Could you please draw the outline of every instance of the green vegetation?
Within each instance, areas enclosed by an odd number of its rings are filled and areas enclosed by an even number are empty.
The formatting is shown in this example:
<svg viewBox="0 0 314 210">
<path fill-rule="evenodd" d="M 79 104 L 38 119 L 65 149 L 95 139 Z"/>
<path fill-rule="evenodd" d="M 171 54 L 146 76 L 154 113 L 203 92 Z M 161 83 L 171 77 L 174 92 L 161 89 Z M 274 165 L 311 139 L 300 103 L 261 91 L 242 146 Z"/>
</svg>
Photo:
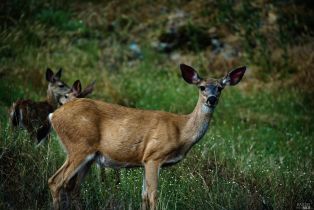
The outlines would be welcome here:
<svg viewBox="0 0 314 210">
<path fill-rule="evenodd" d="M 25 131 L 11 132 L 8 121 L 8 110 L 11 104 L 19 98 L 44 100 L 47 86 L 43 76 L 47 67 L 64 69 L 63 80 L 70 85 L 77 79 L 81 79 L 83 87 L 96 78 L 96 86 L 92 98 L 138 108 L 162 110 L 178 113 L 190 113 L 197 101 L 197 90 L 183 81 L 180 76 L 178 65 L 182 63 L 190 64 L 200 71 L 203 76 L 222 77 L 228 70 L 241 65 L 247 65 L 249 69 L 242 82 L 237 86 L 224 90 L 209 130 L 203 140 L 193 148 L 185 159 L 175 166 L 162 170 L 159 185 L 159 209 L 295 209 L 298 203 L 310 203 L 313 209 L 313 138 L 314 134 L 313 65 L 313 15 L 310 11 L 309 0 L 295 5 L 293 1 L 280 1 L 264 6 L 259 2 L 243 1 L 239 2 L 226 0 L 213 2 L 199 0 L 192 3 L 184 1 L 153 1 L 149 2 L 137 0 L 128 4 L 117 1 L 102 2 L 68 1 L 64 4 L 29 0 L 24 3 L 17 1 L 6 1 L 0 9 L 2 21 L 0 39 L 0 209 L 50 209 L 52 203 L 47 181 L 63 163 L 65 155 L 54 131 L 50 140 L 36 148 Z M 141 199 L 142 169 L 120 170 L 121 182 L 116 186 L 113 170 L 105 170 L 94 166 L 82 186 L 82 201 L 87 209 L 138 209 Z M 164 32 L 171 17 L 179 10 L 189 14 L 176 22 L 184 21 L 192 41 L 170 53 L 163 53 L 155 50 L 152 43 Z M 216 54 L 212 45 L 200 49 L 197 36 L 205 31 L 212 37 L 218 37 L 225 47 Z M 142 57 L 136 57 L 128 47 L 134 41 L 141 49 Z M 234 53 L 229 53 L 230 47 Z"/>
</svg>

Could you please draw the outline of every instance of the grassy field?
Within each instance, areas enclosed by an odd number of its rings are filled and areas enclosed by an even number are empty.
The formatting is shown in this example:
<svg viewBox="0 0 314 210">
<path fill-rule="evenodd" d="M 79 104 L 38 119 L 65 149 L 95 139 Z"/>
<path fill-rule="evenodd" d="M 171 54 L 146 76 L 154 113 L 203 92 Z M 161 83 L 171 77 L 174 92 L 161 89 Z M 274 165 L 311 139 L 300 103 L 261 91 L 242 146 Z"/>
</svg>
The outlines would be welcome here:
<svg viewBox="0 0 314 210">
<path fill-rule="evenodd" d="M 14 101 L 23 97 L 39 101 L 45 99 L 47 84 L 43 78 L 47 67 L 64 69 L 62 78 L 70 85 L 77 79 L 81 79 L 83 87 L 96 78 L 96 86 L 91 98 L 143 109 L 161 110 L 183 114 L 191 113 L 197 101 L 197 90 L 184 82 L 181 78 L 178 66 L 181 62 L 190 64 L 200 71 L 201 75 L 219 78 L 233 68 L 247 64 L 248 70 L 240 85 L 224 90 L 209 130 L 201 142 L 194 147 L 183 161 L 176 165 L 162 170 L 159 185 L 158 209 L 295 209 L 303 205 L 309 205 L 313 209 L 313 158 L 314 116 L 313 83 L 314 73 L 313 14 L 310 0 L 296 4 L 292 1 L 277 1 L 265 7 L 258 1 L 240 1 L 195 2 L 179 1 L 170 2 L 160 0 L 151 2 L 137 0 L 127 4 L 117 1 L 87 3 L 83 1 L 54 2 L 29 0 L 24 2 L 8 1 L 1 7 L 0 64 L 0 209 L 50 209 L 52 202 L 47 181 L 62 164 L 66 156 L 59 144 L 57 135 L 53 132 L 50 140 L 37 148 L 25 131 L 12 132 L 8 122 L 8 109 Z M 120 170 L 121 181 L 117 186 L 114 171 L 93 166 L 82 186 L 82 202 L 87 209 L 140 209 L 143 169 Z M 165 53 L 155 49 L 156 44 L 174 15 L 176 21 L 186 27 L 188 40 L 175 49 Z M 217 39 L 225 46 L 217 49 L 213 43 L 205 47 L 198 35 L 204 32 Z M 135 43 L 140 49 L 140 56 L 130 49 L 130 43 Z M 182 11 L 186 15 L 180 19 Z"/>
</svg>

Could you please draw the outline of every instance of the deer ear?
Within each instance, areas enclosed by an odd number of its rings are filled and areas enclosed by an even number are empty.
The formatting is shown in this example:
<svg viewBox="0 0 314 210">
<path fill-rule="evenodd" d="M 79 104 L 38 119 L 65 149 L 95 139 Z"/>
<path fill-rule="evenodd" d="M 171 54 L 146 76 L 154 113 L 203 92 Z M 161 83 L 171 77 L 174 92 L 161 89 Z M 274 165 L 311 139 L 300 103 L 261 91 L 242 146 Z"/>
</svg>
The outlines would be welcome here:
<svg viewBox="0 0 314 210">
<path fill-rule="evenodd" d="M 55 75 L 56 78 L 60 79 L 62 74 L 63 69 L 61 67 L 59 70 Z"/>
<path fill-rule="evenodd" d="M 47 68 L 46 73 L 46 80 L 49 82 L 53 82 L 53 75 L 54 75 L 53 71 L 49 68 Z"/>
<path fill-rule="evenodd" d="M 76 80 L 73 84 L 72 86 L 72 90 L 71 91 L 75 94 L 73 95 L 78 96 L 81 92 L 81 84 L 80 80 Z"/>
<path fill-rule="evenodd" d="M 244 75 L 244 74 L 246 70 L 246 66 L 242 66 L 244 67 L 240 67 L 236 69 L 235 69 L 227 74 L 223 79 L 222 82 L 223 85 L 229 85 L 233 86 L 239 83 Z"/>
<path fill-rule="evenodd" d="M 78 98 L 83 98 L 89 94 L 93 92 L 95 84 L 96 81 L 94 81 L 86 87 L 79 95 Z"/>
<path fill-rule="evenodd" d="M 201 78 L 196 71 L 197 70 L 195 70 L 190 66 L 184 64 L 180 64 L 180 67 L 183 79 L 188 83 L 191 84 L 197 84 L 202 80 Z"/>
</svg>

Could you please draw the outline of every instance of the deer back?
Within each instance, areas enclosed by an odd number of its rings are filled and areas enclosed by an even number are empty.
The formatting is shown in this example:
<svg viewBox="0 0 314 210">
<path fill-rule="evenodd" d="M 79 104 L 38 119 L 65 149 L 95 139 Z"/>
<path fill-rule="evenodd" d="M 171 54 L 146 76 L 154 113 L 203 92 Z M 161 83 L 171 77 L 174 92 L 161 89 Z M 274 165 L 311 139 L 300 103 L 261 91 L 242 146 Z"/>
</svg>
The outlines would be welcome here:
<svg viewBox="0 0 314 210">
<path fill-rule="evenodd" d="M 107 103 L 101 101 L 86 99 L 75 99 L 67 103 L 55 111 L 51 116 L 51 124 L 58 134 L 62 143 L 67 151 L 72 150 L 78 146 L 91 153 L 99 151 L 112 159 L 122 162 L 130 162 L 135 164 L 139 164 L 148 157 L 159 156 L 169 153 L 176 148 L 181 146 L 179 141 L 182 128 L 186 123 L 187 118 L 186 116 L 158 111 L 140 110 Z"/>
</svg>

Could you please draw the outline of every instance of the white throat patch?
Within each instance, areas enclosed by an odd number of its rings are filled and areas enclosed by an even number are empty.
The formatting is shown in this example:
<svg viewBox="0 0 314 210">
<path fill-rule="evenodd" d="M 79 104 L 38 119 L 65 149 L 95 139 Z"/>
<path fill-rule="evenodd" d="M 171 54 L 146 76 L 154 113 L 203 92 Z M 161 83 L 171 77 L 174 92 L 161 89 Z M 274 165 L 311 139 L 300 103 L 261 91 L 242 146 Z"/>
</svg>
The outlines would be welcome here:
<svg viewBox="0 0 314 210">
<path fill-rule="evenodd" d="M 214 112 L 214 108 L 211 108 L 209 107 L 205 104 L 203 104 L 201 108 L 202 112 L 205 113 L 213 113 Z"/>
</svg>

